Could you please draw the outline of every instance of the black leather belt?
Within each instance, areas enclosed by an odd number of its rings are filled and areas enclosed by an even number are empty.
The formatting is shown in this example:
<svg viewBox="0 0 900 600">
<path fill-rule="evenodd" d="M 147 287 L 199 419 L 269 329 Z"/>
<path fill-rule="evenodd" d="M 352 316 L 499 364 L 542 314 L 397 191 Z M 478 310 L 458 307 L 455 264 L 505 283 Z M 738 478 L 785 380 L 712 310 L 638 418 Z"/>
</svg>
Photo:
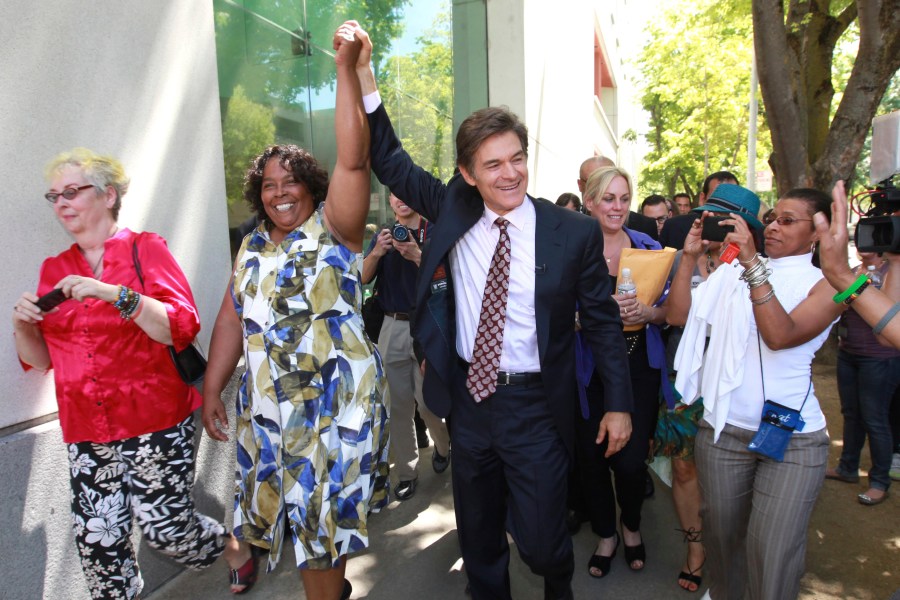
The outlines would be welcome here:
<svg viewBox="0 0 900 600">
<path fill-rule="evenodd" d="M 527 385 L 542 382 L 542 376 L 540 372 L 516 372 L 498 371 L 497 386 L 518 385 Z M 461 367 L 468 371 L 470 364 L 459 357 L 458 361 Z"/>
<path fill-rule="evenodd" d="M 396 320 L 405 321 L 409 321 L 409 314 L 400 312 L 384 312 L 385 316 L 391 317 Z"/>
<path fill-rule="evenodd" d="M 516 372 L 498 371 L 497 386 L 516 385 L 523 385 L 539 383 L 543 380 L 540 372 Z"/>
</svg>

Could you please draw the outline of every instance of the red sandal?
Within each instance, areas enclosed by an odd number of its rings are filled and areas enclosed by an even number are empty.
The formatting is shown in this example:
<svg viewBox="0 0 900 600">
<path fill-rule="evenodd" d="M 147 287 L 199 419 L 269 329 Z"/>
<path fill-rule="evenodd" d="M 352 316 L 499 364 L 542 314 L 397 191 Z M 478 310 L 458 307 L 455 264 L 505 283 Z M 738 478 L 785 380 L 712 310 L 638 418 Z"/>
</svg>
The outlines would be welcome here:
<svg viewBox="0 0 900 600">
<path fill-rule="evenodd" d="M 232 594 L 239 595 L 244 594 L 250 591 L 257 580 L 258 573 L 257 568 L 258 559 L 256 555 L 251 552 L 251 557 L 238 569 L 230 569 L 229 574 L 230 584 L 234 586 L 239 585 L 245 587 L 239 591 L 232 591 Z"/>
</svg>

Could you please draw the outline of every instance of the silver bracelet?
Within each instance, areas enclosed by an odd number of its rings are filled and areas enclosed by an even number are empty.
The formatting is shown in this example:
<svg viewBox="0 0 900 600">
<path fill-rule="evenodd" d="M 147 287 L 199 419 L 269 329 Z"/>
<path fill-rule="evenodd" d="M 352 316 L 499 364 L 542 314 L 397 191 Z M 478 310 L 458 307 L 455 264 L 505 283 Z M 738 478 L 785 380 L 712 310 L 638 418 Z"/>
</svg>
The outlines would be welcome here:
<svg viewBox="0 0 900 600">
<path fill-rule="evenodd" d="M 756 299 L 750 298 L 753 305 L 762 305 L 769 302 L 775 296 L 774 289 L 770 289 L 770 291 L 764 296 L 760 298 Z"/>
</svg>

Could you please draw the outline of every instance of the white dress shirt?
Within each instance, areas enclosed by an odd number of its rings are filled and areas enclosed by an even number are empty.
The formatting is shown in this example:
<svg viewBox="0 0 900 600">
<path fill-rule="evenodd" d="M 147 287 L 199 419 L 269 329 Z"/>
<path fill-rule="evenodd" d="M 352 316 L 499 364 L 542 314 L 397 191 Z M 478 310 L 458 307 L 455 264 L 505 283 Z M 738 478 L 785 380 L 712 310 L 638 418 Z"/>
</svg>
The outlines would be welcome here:
<svg viewBox="0 0 900 600">
<path fill-rule="evenodd" d="M 508 231 L 511 252 L 508 302 L 499 370 L 513 372 L 540 372 L 535 315 L 535 229 L 536 215 L 533 203 L 525 196 L 521 205 L 504 216 L 509 222 Z M 480 319 L 482 302 L 487 277 L 500 234 L 494 222 L 499 216 L 485 206 L 483 216 L 456 243 L 450 254 L 450 264 L 453 277 L 457 327 L 456 351 L 467 363 L 472 361 L 476 333 Z"/>
</svg>

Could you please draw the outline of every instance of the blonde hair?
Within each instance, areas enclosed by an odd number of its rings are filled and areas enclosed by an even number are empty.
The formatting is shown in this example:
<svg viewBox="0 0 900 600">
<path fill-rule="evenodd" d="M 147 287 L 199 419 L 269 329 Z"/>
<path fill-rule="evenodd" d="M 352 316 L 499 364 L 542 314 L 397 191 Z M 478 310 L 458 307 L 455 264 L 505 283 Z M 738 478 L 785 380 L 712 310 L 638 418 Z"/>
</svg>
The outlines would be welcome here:
<svg viewBox="0 0 900 600">
<path fill-rule="evenodd" d="M 585 203 L 594 206 L 598 198 L 603 195 L 610 184 L 615 177 L 619 176 L 625 179 L 629 191 L 629 195 L 633 194 L 633 188 L 630 176 L 624 169 L 612 166 L 610 167 L 602 167 L 594 171 L 587 180 L 584 191 L 584 199 Z"/>
<path fill-rule="evenodd" d="M 121 207 L 121 200 L 128 190 L 130 179 L 126 174 L 123 165 L 114 157 L 100 155 L 87 148 L 78 147 L 69 151 L 63 152 L 52 159 L 45 168 L 45 178 L 49 181 L 66 167 L 75 167 L 79 169 L 90 184 L 99 190 L 104 190 L 111 185 L 116 191 L 116 200 L 111 210 L 113 217 L 116 221 Z"/>
</svg>

